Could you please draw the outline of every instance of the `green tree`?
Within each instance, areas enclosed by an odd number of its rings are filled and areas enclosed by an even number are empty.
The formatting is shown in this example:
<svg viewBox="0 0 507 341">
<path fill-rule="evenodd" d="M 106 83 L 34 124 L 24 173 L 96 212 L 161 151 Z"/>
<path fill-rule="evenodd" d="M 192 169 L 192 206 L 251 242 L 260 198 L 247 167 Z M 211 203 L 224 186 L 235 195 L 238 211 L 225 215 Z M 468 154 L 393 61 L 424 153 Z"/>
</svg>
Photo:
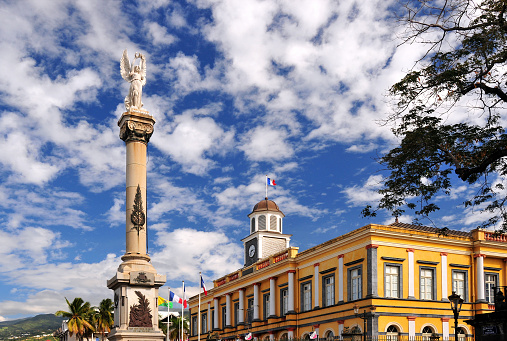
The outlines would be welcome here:
<svg viewBox="0 0 507 341">
<path fill-rule="evenodd" d="M 421 219 L 440 209 L 435 199 L 442 195 L 450 195 L 453 184 L 466 183 L 472 193 L 464 200 L 464 207 L 486 213 L 479 227 L 491 227 L 507 231 L 506 190 L 502 181 L 507 173 L 507 139 L 502 118 L 507 112 L 507 75 L 506 71 L 507 51 L 507 25 L 506 18 L 507 0 L 448 0 L 443 2 L 436 0 L 404 0 L 403 12 L 398 12 L 400 21 L 405 29 L 403 36 L 403 44 L 427 44 L 427 53 L 402 80 L 392 86 L 390 90 L 394 104 L 394 109 L 387 122 L 396 124 L 393 132 L 401 143 L 378 160 L 389 172 L 379 192 L 382 197 L 377 207 L 367 206 L 363 211 L 364 216 L 375 216 L 378 209 L 386 209 L 396 216 L 400 216 L 408 209 Z"/>
<path fill-rule="evenodd" d="M 183 317 L 170 315 L 169 337 L 172 340 L 176 340 L 180 338 L 180 334 L 182 322 L 183 319 L 183 330 L 184 334 L 189 334 L 189 324 L 187 319 Z"/>
<path fill-rule="evenodd" d="M 92 323 L 89 322 L 91 315 L 92 310 L 89 302 L 84 302 L 82 298 L 76 297 L 71 303 L 65 298 L 69 311 L 65 311 L 61 310 L 55 313 L 56 316 L 62 316 L 68 319 L 67 325 L 69 330 L 70 335 L 76 334 L 81 341 L 88 331 L 94 331 L 94 327 Z"/>
<path fill-rule="evenodd" d="M 96 329 L 95 330 L 101 334 L 102 341 L 105 337 L 105 333 L 109 333 L 112 326 L 113 326 L 114 322 L 113 313 L 114 315 L 114 305 L 111 299 L 107 298 L 102 300 L 97 308 L 95 308 L 94 317 Z"/>
</svg>

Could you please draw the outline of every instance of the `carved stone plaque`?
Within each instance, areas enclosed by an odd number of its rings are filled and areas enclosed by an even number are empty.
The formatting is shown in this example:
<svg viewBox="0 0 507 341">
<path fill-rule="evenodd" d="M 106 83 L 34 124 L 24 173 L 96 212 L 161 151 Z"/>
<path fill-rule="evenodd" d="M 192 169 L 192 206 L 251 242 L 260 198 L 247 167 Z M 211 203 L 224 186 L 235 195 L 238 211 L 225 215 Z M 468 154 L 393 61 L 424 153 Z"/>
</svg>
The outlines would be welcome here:
<svg viewBox="0 0 507 341">
<path fill-rule="evenodd" d="M 133 285 L 139 285 L 150 286 L 154 285 L 155 278 L 155 274 L 147 272 L 141 271 L 133 271 L 131 272 L 130 273 L 130 284 Z"/>
</svg>

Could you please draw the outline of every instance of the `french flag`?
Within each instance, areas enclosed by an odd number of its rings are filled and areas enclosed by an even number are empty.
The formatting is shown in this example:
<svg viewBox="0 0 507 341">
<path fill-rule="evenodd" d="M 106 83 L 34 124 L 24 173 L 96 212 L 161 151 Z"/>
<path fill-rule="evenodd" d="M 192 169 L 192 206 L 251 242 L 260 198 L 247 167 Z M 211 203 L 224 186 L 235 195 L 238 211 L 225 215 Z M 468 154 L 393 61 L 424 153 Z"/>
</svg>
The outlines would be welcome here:
<svg viewBox="0 0 507 341">
<path fill-rule="evenodd" d="M 201 286 L 204 291 L 205 295 L 206 297 L 207 295 L 207 290 L 205 286 L 205 284 L 201 275 Z"/>
<path fill-rule="evenodd" d="M 170 291 L 169 294 L 169 301 L 175 302 L 180 304 L 184 305 L 184 308 L 188 307 L 187 306 L 187 302 L 175 294 L 174 292 Z"/>
<path fill-rule="evenodd" d="M 270 178 L 267 178 L 267 185 L 272 186 L 276 186 L 275 180 Z"/>
</svg>

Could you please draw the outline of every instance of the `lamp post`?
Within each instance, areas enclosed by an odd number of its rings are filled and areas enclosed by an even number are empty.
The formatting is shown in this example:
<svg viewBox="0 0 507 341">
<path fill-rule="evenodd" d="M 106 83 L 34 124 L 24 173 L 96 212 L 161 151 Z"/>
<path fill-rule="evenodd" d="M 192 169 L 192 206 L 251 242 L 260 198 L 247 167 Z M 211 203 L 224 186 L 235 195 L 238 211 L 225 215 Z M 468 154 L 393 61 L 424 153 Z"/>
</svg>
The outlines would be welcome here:
<svg viewBox="0 0 507 341">
<path fill-rule="evenodd" d="M 458 321 L 459 313 L 461 309 L 463 303 L 463 299 L 453 291 L 451 295 L 448 298 L 451 304 L 451 308 L 453 312 L 454 316 L 455 324 L 455 332 L 454 330 L 455 337 L 455 341 L 458 341 Z"/>
<path fill-rule="evenodd" d="M 363 340 L 366 341 L 366 322 L 368 318 L 367 312 L 365 308 L 362 314 L 359 311 L 359 307 L 356 303 L 356 305 L 354 305 L 354 312 L 357 318 L 358 317 L 364 320 L 363 335 Z M 372 318 L 375 314 L 376 307 L 375 306 L 371 306 L 370 309 L 370 314 Z"/>
</svg>

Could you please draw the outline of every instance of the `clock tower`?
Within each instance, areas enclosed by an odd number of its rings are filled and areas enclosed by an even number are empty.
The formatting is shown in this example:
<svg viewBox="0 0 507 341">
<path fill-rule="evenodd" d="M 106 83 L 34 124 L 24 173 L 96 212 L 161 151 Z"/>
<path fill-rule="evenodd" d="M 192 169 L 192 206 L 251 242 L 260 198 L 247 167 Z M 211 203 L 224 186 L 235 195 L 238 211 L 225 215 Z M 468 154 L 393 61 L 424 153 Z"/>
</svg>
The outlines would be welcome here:
<svg viewBox="0 0 507 341">
<path fill-rule="evenodd" d="M 292 235 L 282 234 L 282 221 L 285 216 L 274 201 L 270 200 L 267 197 L 255 205 L 252 211 L 248 216 L 250 219 L 250 235 L 242 240 L 244 244 L 244 254 L 245 266 L 251 265 L 259 260 L 281 251 L 289 247 L 290 238 Z"/>
</svg>

